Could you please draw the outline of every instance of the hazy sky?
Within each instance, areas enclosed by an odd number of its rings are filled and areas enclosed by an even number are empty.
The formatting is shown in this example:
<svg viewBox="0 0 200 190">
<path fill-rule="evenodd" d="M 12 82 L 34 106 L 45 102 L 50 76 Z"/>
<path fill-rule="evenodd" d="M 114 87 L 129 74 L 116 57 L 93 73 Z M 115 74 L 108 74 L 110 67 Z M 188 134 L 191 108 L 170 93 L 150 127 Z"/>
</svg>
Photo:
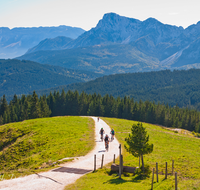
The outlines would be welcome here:
<svg viewBox="0 0 200 190">
<path fill-rule="evenodd" d="M 0 27 L 7 27 L 11 28 L 16 27 L 51 26 L 68 25 L 66 26 L 80 27 L 86 30 L 88 30 L 95 26 L 105 13 L 114 12 L 122 16 L 124 16 L 138 19 L 142 21 L 150 17 L 156 18 L 156 19 L 165 24 L 169 24 L 173 25 L 186 27 L 192 24 L 196 24 L 200 19 L 200 13 L 199 9 L 200 5 L 200 1 L 194 0 L 0 0 Z"/>
</svg>

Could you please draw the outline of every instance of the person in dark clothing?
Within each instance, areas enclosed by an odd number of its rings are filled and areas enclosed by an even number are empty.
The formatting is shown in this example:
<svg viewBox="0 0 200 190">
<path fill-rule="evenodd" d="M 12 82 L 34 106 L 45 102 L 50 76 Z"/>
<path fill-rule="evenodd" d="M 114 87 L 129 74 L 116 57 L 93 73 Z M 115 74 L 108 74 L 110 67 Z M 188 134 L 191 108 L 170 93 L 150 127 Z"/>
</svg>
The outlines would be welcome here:
<svg viewBox="0 0 200 190">
<path fill-rule="evenodd" d="M 104 137 L 105 144 L 105 148 L 108 152 L 109 142 L 109 137 L 106 133 L 105 139 Z"/>
<path fill-rule="evenodd" d="M 100 134 L 101 136 L 100 137 L 103 142 L 103 135 L 105 132 L 103 128 L 100 129 Z"/>
</svg>

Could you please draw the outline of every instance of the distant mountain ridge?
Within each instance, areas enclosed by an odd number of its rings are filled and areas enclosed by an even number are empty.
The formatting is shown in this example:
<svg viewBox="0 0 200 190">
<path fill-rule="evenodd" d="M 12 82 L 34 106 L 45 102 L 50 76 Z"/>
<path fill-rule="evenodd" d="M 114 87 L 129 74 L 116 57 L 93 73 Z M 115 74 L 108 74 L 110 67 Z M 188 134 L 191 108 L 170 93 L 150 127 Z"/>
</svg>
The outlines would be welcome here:
<svg viewBox="0 0 200 190">
<path fill-rule="evenodd" d="M 42 41 L 36 46 L 32 48 L 29 49 L 26 53 L 26 54 L 38 51 L 45 50 L 43 51 L 48 50 L 61 50 L 66 48 L 64 47 L 74 39 L 70 38 L 63 36 L 59 36 L 55 38 L 48 38 Z"/>
<path fill-rule="evenodd" d="M 91 72 L 100 73 L 106 75 L 120 73 L 134 72 L 143 71 L 157 70 L 159 66 L 159 59 L 149 56 L 148 56 L 143 53 L 139 51 L 134 47 L 129 44 L 116 44 L 114 45 L 103 45 L 88 47 L 83 47 L 71 49 L 67 49 L 58 51 L 40 51 L 27 54 L 18 58 L 18 59 L 23 60 L 30 60 L 44 64 L 54 65 L 55 66 L 59 66 L 71 69 L 76 69 L 78 68 L 82 70 L 86 70 Z"/>
<path fill-rule="evenodd" d="M 57 65 L 69 68 L 83 67 L 86 70 L 91 70 L 91 65 L 96 68 L 95 72 L 100 69 L 105 74 L 123 73 L 126 72 L 123 68 L 124 66 L 128 68 L 130 64 L 129 72 L 133 72 L 168 69 L 175 69 L 200 68 L 199 40 L 200 36 L 200 22 L 192 25 L 185 29 L 182 27 L 173 26 L 166 24 L 164 24 L 153 18 L 149 18 L 145 21 L 141 21 L 136 19 L 124 17 L 114 13 L 109 13 L 104 15 L 102 19 L 98 23 L 96 27 L 83 33 L 77 38 L 68 42 L 64 46 L 62 43 L 62 50 L 56 51 L 50 51 L 40 52 L 40 48 L 32 49 L 32 53 L 19 57 L 19 59 L 26 59 L 36 61 L 42 63 L 55 64 L 55 59 Z M 96 53 L 92 53 L 97 46 L 103 51 Z M 118 56 L 120 51 L 124 52 L 123 59 Z M 80 58 L 73 57 L 72 52 L 76 54 Z M 124 51 L 131 47 L 132 51 L 130 52 Z M 108 73 L 108 62 L 110 66 Z M 70 57 L 65 57 L 67 53 Z M 132 65 L 137 65 L 137 67 L 130 66 Z M 111 55 L 112 59 L 108 60 Z M 112 46 L 112 50 L 108 49 Z M 108 61 L 104 61 L 106 57 Z M 54 63 L 50 60 L 54 59 Z M 124 50 L 118 48 L 124 48 Z M 83 56 L 83 50 L 85 51 Z M 119 68 L 116 70 L 116 66 Z"/>
<path fill-rule="evenodd" d="M 13 58 L 24 54 L 28 49 L 38 45 L 39 42 L 47 38 L 54 38 L 59 36 L 63 36 L 68 37 L 74 39 L 76 38 L 80 35 L 86 31 L 82 29 L 74 27 L 67 26 L 61 25 L 63 26 L 53 27 L 42 27 L 22 28 L 24 27 L 10 29 L 6 27 L 1 27 L 0 30 L 0 58 Z"/>
<path fill-rule="evenodd" d="M 96 27 L 85 33 L 79 36 L 75 41 L 70 43 L 67 47 L 69 48 L 73 48 L 89 46 L 104 44 L 114 43 L 118 43 L 127 44 L 136 40 L 142 37 L 149 35 L 154 34 L 154 43 L 155 45 L 161 42 L 168 42 L 181 34 L 185 30 L 181 27 L 179 27 L 162 24 L 162 23 L 153 18 L 150 18 L 144 21 L 139 21 L 139 20 L 118 15 L 114 13 L 109 13 L 104 15 L 102 20 L 99 21 Z"/>
</svg>

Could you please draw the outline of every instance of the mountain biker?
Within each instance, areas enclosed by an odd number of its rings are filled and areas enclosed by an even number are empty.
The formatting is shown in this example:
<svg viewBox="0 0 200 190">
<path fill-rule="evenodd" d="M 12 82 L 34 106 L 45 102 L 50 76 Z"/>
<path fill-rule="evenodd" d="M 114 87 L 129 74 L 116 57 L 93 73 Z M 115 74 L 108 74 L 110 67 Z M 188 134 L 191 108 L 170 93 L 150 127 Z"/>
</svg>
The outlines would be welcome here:
<svg viewBox="0 0 200 190">
<path fill-rule="evenodd" d="M 109 137 L 106 133 L 105 139 L 104 137 L 105 145 L 105 149 L 108 150 L 109 141 Z"/>
<path fill-rule="evenodd" d="M 103 128 L 101 128 L 99 134 L 100 132 L 101 137 L 100 137 L 103 142 L 103 135 L 105 132 Z"/>
<path fill-rule="evenodd" d="M 111 140 L 115 140 L 114 139 L 115 132 L 113 128 L 110 133 L 111 135 Z"/>
</svg>

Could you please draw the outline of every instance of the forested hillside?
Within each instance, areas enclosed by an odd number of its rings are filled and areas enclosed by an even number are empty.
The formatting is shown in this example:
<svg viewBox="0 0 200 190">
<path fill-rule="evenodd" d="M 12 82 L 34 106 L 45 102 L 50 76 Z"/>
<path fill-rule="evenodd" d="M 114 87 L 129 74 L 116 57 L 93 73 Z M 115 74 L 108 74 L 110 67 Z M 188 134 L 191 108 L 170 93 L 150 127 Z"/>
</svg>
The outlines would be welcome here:
<svg viewBox="0 0 200 190">
<path fill-rule="evenodd" d="M 54 51 L 39 51 L 27 54 L 17 58 L 21 60 L 29 60 L 37 62 L 42 64 L 46 64 L 64 67 L 67 68 L 74 69 L 78 68 L 82 70 L 85 70 L 108 75 L 110 74 L 123 73 L 143 71 L 150 71 L 159 68 L 159 60 L 154 57 L 146 55 L 130 44 L 115 44 L 113 45 L 101 45 L 89 47 L 82 47 L 74 49 L 69 49 Z"/>
<path fill-rule="evenodd" d="M 35 90 L 54 87 L 73 83 L 82 82 L 88 81 L 96 78 L 97 77 L 102 75 L 86 71 L 82 71 L 73 69 L 69 69 L 47 65 L 41 64 L 35 62 L 29 61 L 21 61 L 13 59 L 13 60 L 10 59 L 6 60 L 0 60 L 0 97 L 4 95 L 13 97 L 14 94 L 22 95 L 20 94 L 28 94 L 28 92 Z"/>
<path fill-rule="evenodd" d="M 170 127 L 186 129 L 191 131 L 200 132 L 200 112 L 183 108 L 182 109 L 177 106 L 173 107 L 166 105 L 158 103 L 159 104 L 152 103 L 148 101 L 143 102 L 141 99 L 139 102 L 134 101 L 134 99 L 126 96 L 122 98 L 114 98 L 113 96 L 109 96 L 108 94 L 103 97 L 100 95 L 95 93 L 89 95 L 83 92 L 80 95 L 77 90 L 76 92 L 69 91 L 65 94 L 64 89 L 61 94 L 58 92 L 50 93 L 47 97 L 42 95 L 39 99 L 38 96 L 34 91 L 32 95 L 25 96 L 24 94 L 20 99 L 15 95 L 8 105 L 5 95 L 1 100 L 0 105 L 0 124 L 2 124 L 36 118 L 53 116 L 74 115 L 81 115 L 100 116 L 120 118 L 146 122 L 165 126 Z"/>
<path fill-rule="evenodd" d="M 181 70 L 183 71 L 176 70 L 172 71 L 168 70 L 159 71 L 155 72 L 135 73 L 123 74 L 119 74 L 101 77 L 89 82 L 81 84 L 74 84 L 63 86 L 57 88 L 49 89 L 43 91 L 37 91 L 38 94 L 48 94 L 51 89 L 52 93 L 55 90 L 61 92 L 63 88 L 65 91 L 72 90 L 76 90 L 80 93 L 83 91 L 89 94 L 93 94 L 95 92 L 100 94 L 103 96 L 106 94 L 110 94 L 116 98 L 118 96 L 122 97 L 126 96 L 134 99 L 134 100 L 139 102 L 140 99 L 144 101 L 148 100 L 152 102 L 154 101 L 157 103 L 159 102 L 167 104 L 167 103 L 171 106 L 177 105 L 180 107 L 194 107 L 200 110 L 200 69 L 192 69 L 190 70 Z"/>
</svg>

